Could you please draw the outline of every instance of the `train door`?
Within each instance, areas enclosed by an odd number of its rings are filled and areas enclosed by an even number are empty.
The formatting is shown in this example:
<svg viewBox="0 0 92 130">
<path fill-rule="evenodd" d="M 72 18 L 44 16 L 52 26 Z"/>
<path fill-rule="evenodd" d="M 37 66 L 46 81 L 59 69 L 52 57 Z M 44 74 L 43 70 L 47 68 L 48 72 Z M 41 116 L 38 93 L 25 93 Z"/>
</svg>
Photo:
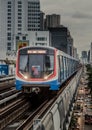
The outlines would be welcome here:
<svg viewBox="0 0 92 130">
<path fill-rule="evenodd" d="M 58 81 L 61 82 L 61 66 L 60 62 L 61 62 L 60 56 L 58 56 Z"/>
<path fill-rule="evenodd" d="M 73 74 L 73 60 L 71 60 L 71 66 L 72 64 L 71 69 L 71 74 Z"/>
<path fill-rule="evenodd" d="M 64 79 L 64 58 L 65 57 L 61 56 L 62 60 L 61 59 L 62 64 L 62 68 L 61 66 L 62 72 L 61 74 L 62 78 L 62 82 Z"/>
<path fill-rule="evenodd" d="M 67 58 L 67 74 L 69 78 L 69 58 Z"/>
<path fill-rule="evenodd" d="M 63 82 L 64 78 L 64 67 L 63 56 L 60 56 L 60 61 L 61 71 L 60 69 L 61 73 L 61 82 Z"/>
<path fill-rule="evenodd" d="M 64 79 L 64 67 L 63 56 L 59 56 L 59 60 L 58 58 L 59 62 L 59 76 L 60 80 L 58 80 L 62 83 Z"/>
<path fill-rule="evenodd" d="M 66 56 L 66 76 L 68 79 L 68 58 Z"/>
<path fill-rule="evenodd" d="M 65 56 L 63 61 L 64 63 L 64 80 L 65 80 L 67 75 L 66 68 L 66 58 Z"/>
<path fill-rule="evenodd" d="M 70 59 L 70 76 L 72 73 L 72 59 Z"/>
<path fill-rule="evenodd" d="M 71 74 L 71 59 L 69 57 L 69 77 Z"/>
</svg>

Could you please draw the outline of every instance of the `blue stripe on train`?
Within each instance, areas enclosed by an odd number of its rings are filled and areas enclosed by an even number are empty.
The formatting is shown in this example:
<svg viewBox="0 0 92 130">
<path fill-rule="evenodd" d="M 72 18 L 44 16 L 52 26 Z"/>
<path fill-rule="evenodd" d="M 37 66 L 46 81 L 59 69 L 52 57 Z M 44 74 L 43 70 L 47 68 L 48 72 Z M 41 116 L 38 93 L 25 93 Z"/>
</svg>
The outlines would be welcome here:
<svg viewBox="0 0 92 130">
<path fill-rule="evenodd" d="M 40 85 L 45 84 L 50 86 L 50 90 L 59 90 L 60 84 L 61 83 L 57 81 L 59 80 L 55 80 L 53 81 L 47 82 L 37 83 L 34 84 L 38 84 L 42 84 Z M 32 84 L 34 83 L 25 82 L 18 80 L 16 80 L 16 88 L 17 90 L 21 90 L 22 86 L 23 85 L 28 84 Z"/>
</svg>

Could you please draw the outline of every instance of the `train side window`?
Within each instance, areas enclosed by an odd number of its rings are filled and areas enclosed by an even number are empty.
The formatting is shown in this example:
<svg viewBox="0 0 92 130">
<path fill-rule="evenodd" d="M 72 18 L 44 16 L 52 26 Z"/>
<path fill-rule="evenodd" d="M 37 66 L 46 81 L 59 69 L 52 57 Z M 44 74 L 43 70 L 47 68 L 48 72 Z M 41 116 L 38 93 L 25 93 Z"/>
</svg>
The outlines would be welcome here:
<svg viewBox="0 0 92 130">
<path fill-rule="evenodd" d="M 69 68 L 68 59 L 67 57 L 67 78 L 69 75 L 69 71 L 68 73 Z"/>
<path fill-rule="evenodd" d="M 20 60 L 19 65 L 19 70 L 22 71 L 27 71 L 26 68 L 27 70 L 28 59 L 28 55 L 20 55 L 20 59 L 18 60 Z"/>
<path fill-rule="evenodd" d="M 67 58 L 67 74 L 69 77 L 69 58 Z"/>
<path fill-rule="evenodd" d="M 66 57 L 63 57 L 64 67 L 64 79 L 66 79 Z"/>
<path fill-rule="evenodd" d="M 48 68 L 50 68 L 51 64 L 50 66 L 50 57 L 46 55 L 45 58 L 45 66 Z"/>
<path fill-rule="evenodd" d="M 63 60 L 63 56 L 59 56 L 59 67 L 60 65 L 59 69 L 60 77 L 60 81 L 63 81 L 64 77 L 64 65 Z"/>
<path fill-rule="evenodd" d="M 54 69 L 54 56 L 52 55 L 46 55 L 45 58 L 45 67 L 46 71 L 53 71 Z"/>
<path fill-rule="evenodd" d="M 64 57 L 62 55 L 62 78 L 64 81 Z"/>
</svg>

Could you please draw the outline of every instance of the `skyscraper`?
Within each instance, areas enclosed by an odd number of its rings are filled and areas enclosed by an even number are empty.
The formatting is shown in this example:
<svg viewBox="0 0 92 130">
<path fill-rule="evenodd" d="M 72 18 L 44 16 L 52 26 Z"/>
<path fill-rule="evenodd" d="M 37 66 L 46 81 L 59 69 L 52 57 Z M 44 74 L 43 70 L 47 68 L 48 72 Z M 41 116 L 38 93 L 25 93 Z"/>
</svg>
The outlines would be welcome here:
<svg viewBox="0 0 92 130">
<path fill-rule="evenodd" d="M 73 39 L 70 34 L 70 32 L 67 27 L 61 26 L 57 27 L 55 27 L 49 28 L 49 29 L 51 40 L 51 46 L 52 46 L 68 54 L 72 56 L 73 52 Z"/>
<path fill-rule="evenodd" d="M 34 31 L 39 30 L 40 30 L 40 1 L 38 0 L 0 0 L 0 49 L 6 51 L 4 52 L 10 51 L 14 49 L 14 41 L 16 34 L 22 34 L 22 32 L 27 31 L 36 30 Z"/>
<path fill-rule="evenodd" d="M 46 15 L 45 24 L 45 28 L 48 29 L 50 27 L 56 27 L 60 26 L 60 15 L 54 14 L 50 15 Z"/>
</svg>

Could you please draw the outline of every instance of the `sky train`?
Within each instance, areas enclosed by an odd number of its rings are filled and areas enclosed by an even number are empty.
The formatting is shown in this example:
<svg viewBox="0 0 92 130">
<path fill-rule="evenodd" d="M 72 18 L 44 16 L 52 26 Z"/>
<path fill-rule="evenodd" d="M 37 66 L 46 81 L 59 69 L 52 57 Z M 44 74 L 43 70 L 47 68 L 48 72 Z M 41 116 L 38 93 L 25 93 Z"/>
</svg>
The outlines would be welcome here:
<svg viewBox="0 0 92 130">
<path fill-rule="evenodd" d="M 16 67 L 16 89 L 19 90 L 24 90 L 22 91 L 26 93 L 30 93 L 34 90 L 38 88 L 42 89 L 49 88 L 49 90 L 54 90 L 52 91 L 58 90 L 62 83 L 70 77 L 73 73 L 77 71 L 79 63 L 79 61 L 72 57 L 57 49 L 53 47 L 44 47 L 32 46 L 34 47 L 29 46 L 28 47 L 24 47 L 18 50 L 17 56 Z"/>
</svg>

